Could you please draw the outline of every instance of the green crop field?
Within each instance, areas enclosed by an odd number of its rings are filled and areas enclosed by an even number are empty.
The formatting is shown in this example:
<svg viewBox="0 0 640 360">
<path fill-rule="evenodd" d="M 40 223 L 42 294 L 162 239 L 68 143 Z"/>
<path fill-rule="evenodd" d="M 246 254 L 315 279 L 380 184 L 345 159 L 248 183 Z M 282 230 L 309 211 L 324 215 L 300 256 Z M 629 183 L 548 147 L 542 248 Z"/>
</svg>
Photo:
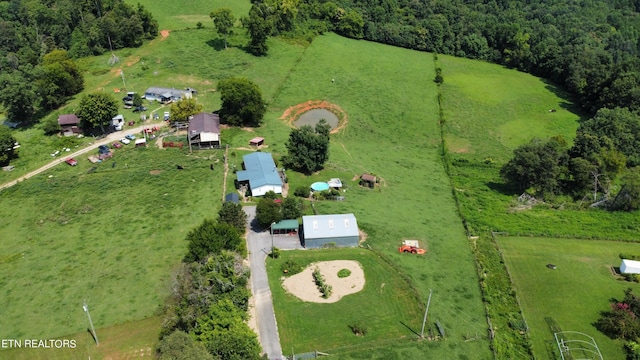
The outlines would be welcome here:
<svg viewBox="0 0 640 360">
<path fill-rule="evenodd" d="M 522 237 L 498 237 L 498 241 L 511 276 L 530 330 L 534 354 L 541 359 L 556 359 L 548 355 L 555 345 L 554 339 L 546 319 L 551 317 L 563 331 L 578 331 L 594 337 L 605 359 L 624 359 L 621 342 L 609 339 L 592 325 L 599 317 L 599 312 L 608 310 L 611 298 L 624 298 L 624 289 L 631 288 L 636 292 L 640 289 L 640 285 L 621 280 L 613 275 L 611 269 L 620 265 L 619 253 L 639 253 L 637 244 L 607 241 Z M 556 264 L 556 270 L 547 269 L 546 264 Z"/>
</svg>

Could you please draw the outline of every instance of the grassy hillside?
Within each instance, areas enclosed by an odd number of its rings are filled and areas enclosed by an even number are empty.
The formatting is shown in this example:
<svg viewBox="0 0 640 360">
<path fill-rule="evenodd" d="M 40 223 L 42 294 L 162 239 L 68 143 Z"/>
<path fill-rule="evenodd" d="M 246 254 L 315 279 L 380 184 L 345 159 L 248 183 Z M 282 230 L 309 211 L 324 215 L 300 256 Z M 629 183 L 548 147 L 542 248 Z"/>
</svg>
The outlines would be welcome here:
<svg viewBox="0 0 640 360">
<path fill-rule="evenodd" d="M 141 1 L 170 33 L 135 49 L 118 50 L 119 64 L 108 66 L 110 55 L 80 60 L 86 76 L 86 92 L 109 91 L 118 99 L 125 84 L 127 89 L 142 92 L 149 86 L 194 87 L 207 112 L 220 108 L 217 81 L 230 76 L 244 76 L 258 83 L 269 106 L 262 127 L 255 129 L 225 129 L 221 141 L 230 145 L 230 163 L 238 168 L 250 137 L 265 136 L 268 151 L 280 160 L 291 128 L 279 118 L 288 107 L 310 100 L 326 100 L 343 108 L 349 119 L 345 129 L 331 137 L 330 159 L 323 171 L 309 176 L 288 172 L 290 189 L 339 176 L 346 185 L 345 201 L 315 203 L 319 214 L 353 212 L 367 237 L 364 245 L 374 250 L 402 279 L 408 279 L 418 295 L 420 309 L 395 309 L 398 323 L 421 313 L 431 289 L 433 293 L 428 324 L 431 329 L 438 319 L 447 333 L 447 340 L 413 342 L 416 321 L 411 320 L 404 338 L 398 326 L 390 339 L 372 344 L 366 338 L 334 348 L 337 358 L 419 359 L 428 358 L 491 359 L 487 326 L 474 260 L 458 211 L 462 213 L 473 236 L 493 229 L 518 234 L 634 240 L 638 232 L 637 214 L 617 214 L 546 205 L 523 209 L 498 178 L 499 167 L 510 158 L 513 149 L 533 137 L 563 136 L 570 144 L 579 118 L 568 97 L 551 84 L 531 76 L 494 65 L 440 55 L 436 64 L 431 54 L 347 39 L 331 34 L 318 37 L 307 47 L 279 39 L 269 39 L 270 56 L 255 58 L 242 50 L 247 40 L 242 28 L 229 38 L 230 49 L 224 50 L 207 14 L 216 7 L 231 6 L 236 16 L 246 14 L 251 3 L 191 2 L 188 7 L 176 1 Z M 98 329 L 151 318 L 167 293 L 172 270 L 185 253 L 184 234 L 207 217 L 214 217 L 222 194 L 222 166 L 209 170 L 210 163 L 220 164 L 222 151 L 199 152 L 189 156 L 177 150 L 164 151 L 153 148 L 117 150 L 114 160 L 100 164 L 94 172 L 84 158 L 77 167 L 60 166 L 0 193 L 0 271 L 7 275 L 0 280 L 1 299 L 0 338 L 50 338 L 84 333 L 87 321 L 81 303 L 86 298 Z M 51 160 L 50 153 L 62 145 L 36 127 L 17 131 L 16 136 L 23 145 L 14 173 L 0 173 L 0 181 L 7 181 Z M 533 321 L 531 334 L 536 354 L 547 337 L 537 321 L 552 304 L 541 306 L 545 288 L 530 286 L 541 291 L 522 294 L 525 316 Z M 397 248 L 403 239 L 418 239 L 430 251 L 424 256 L 399 255 Z M 311 334 L 297 333 L 282 327 L 283 350 L 295 343 L 313 344 Z M 519 294 L 531 280 L 532 268 L 513 266 L 508 261 Z M 103 342 L 112 344 L 116 353 L 129 353 L 132 344 L 115 345 L 127 326 L 104 334 Z M 357 186 L 356 176 L 365 172 L 377 175 L 382 181 L 374 190 Z M 442 103 L 443 119 L 439 119 L 438 92 L 434 80 L 436 65 L 443 69 Z M 526 242 L 519 254 L 535 254 L 534 242 Z M 552 313 L 564 329 L 579 325 Z M 80 95 L 59 112 L 73 112 Z M 619 354 L 613 343 L 603 345 L 613 355 Z M 122 110 L 127 120 L 138 118 L 129 110 Z M 443 137 L 448 154 L 443 161 L 441 150 Z M 12 358 L 25 358 L 23 352 L 11 352 Z M 340 317 L 343 310 L 325 314 L 329 317 Z M 140 322 L 147 331 L 157 323 Z M 56 354 L 62 358 L 75 358 L 77 354 Z M 160 106 L 150 106 L 150 111 L 165 111 Z M 602 301 L 584 306 L 600 307 Z M 88 353 L 101 359 L 108 355 Z M 573 248 L 568 241 L 566 255 Z M 80 147 L 91 138 L 77 142 Z"/>
<path fill-rule="evenodd" d="M 401 273 L 410 278 L 425 303 L 430 288 L 434 291 L 430 314 L 431 321 L 441 320 L 448 334 L 447 342 L 456 345 L 447 347 L 440 343 L 421 344 L 418 348 L 436 358 L 465 356 L 487 359 L 490 355 L 484 334 L 486 326 L 470 250 L 454 205 L 446 175 L 439 156 L 440 136 L 437 119 L 437 92 L 433 78 L 435 74 L 432 55 L 370 43 L 350 40 L 333 35 L 316 38 L 291 73 L 278 96 L 271 105 L 268 117 L 275 118 L 287 107 L 309 100 L 327 100 L 340 106 L 348 113 L 349 123 L 345 130 L 332 136 L 329 164 L 320 174 L 307 177 L 290 174 L 290 188 L 337 176 L 341 177 L 348 187 L 345 201 L 316 203 L 316 208 L 320 214 L 354 212 L 360 226 L 368 235 L 366 244 L 385 255 Z M 430 252 L 425 257 L 398 255 L 397 249 L 403 239 L 420 239 Z M 381 186 L 373 190 L 362 188 L 351 178 L 364 172 L 372 172 L 382 178 Z M 483 340 L 464 342 L 465 337 L 476 334 Z M 384 347 L 389 354 L 401 354 L 401 346 L 396 350 Z M 365 356 L 361 350 L 356 356 Z"/>
</svg>

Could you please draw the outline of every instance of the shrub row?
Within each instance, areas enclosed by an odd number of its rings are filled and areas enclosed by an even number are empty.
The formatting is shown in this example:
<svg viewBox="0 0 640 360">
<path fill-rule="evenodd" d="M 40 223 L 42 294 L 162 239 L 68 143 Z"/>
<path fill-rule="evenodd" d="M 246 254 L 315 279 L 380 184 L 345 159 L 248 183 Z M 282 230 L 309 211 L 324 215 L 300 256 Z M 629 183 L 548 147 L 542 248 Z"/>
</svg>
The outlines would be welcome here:
<svg viewBox="0 0 640 360">
<path fill-rule="evenodd" d="M 332 291 L 332 287 L 330 285 L 326 284 L 324 278 L 317 267 L 316 267 L 313 272 L 313 276 L 315 283 L 322 294 L 322 297 L 326 299 L 330 296 Z"/>
</svg>

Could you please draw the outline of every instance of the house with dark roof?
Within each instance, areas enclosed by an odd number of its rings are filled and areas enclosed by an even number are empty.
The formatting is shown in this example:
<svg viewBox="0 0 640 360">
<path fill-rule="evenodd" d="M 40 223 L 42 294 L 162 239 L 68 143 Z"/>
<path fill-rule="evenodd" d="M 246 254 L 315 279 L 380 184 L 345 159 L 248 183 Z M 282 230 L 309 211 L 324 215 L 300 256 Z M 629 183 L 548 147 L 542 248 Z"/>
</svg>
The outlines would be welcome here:
<svg viewBox="0 0 640 360">
<path fill-rule="evenodd" d="M 188 134 L 190 147 L 200 149 L 208 149 L 220 147 L 220 120 L 218 115 L 216 114 L 202 112 L 193 116 L 189 121 L 188 128 Z"/>
<path fill-rule="evenodd" d="M 309 248 L 320 248 L 329 246 L 346 247 L 357 247 L 359 240 L 359 232 L 357 222 L 353 213 L 348 214 L 312 215 L 303 216 L 302 235 L 302 242 L 304 247 Z"/>
<path fill-rule="evenodd" d="M 183 98 L 190 98 L 192 94 L 192 91 L 175 89 L 176 88 L 149 87 L 145 92 L 144 99 L 151 101 L 157 101 L 161 103 L 166 103 L 179 100 Z"/>
<path fill-rule="evenodd" d="M 60 125 L 62 134 L 65 136 L 72 136 L 80 133 L 81 129 L 79 128 L 80 120 L 75 114 L 62 114 L 64 115 L 59 115 L 58 120 L 58 124 Z"/>
<path fill-rule="evenodd" d="M 279 172 L 275 165 L 271 153 L 255 152 L 250 154 L 243 156 L 243 171 L 237 171 L 237 179 L 240 185 L 246 185 L 252 196 L 262 196 L 270 190 L 278 194 L 282 193 L 283 182 Z"/>
</svg>

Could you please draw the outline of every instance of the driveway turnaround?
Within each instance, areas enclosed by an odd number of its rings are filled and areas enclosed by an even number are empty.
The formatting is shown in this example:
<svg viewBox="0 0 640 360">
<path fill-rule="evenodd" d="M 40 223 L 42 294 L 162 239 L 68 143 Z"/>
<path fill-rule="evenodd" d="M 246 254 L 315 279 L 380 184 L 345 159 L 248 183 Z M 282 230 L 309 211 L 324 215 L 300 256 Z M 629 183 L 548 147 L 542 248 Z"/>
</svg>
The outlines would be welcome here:
<svg viewBox="0 0 640 360">
<path fill-rule="evenodd" d="M 256 320 L 258 329 L 258 336 L 263 350 L 271 360 L 279 360 L 284 358 L 282 353 L 269 283 L 267 278 L 265 261 L 272 245 L 283 250 L 302 249 L 298 238 L 293 236 L 279 235 L 271 237 L 269 231 L 260 229 L 255 218 L 256 206 L 246 206 L 242 208 L 247 214 L 248 225 L 247 244 L 251 274 L 251 289 L 254 299 Z"/>
</svg>

